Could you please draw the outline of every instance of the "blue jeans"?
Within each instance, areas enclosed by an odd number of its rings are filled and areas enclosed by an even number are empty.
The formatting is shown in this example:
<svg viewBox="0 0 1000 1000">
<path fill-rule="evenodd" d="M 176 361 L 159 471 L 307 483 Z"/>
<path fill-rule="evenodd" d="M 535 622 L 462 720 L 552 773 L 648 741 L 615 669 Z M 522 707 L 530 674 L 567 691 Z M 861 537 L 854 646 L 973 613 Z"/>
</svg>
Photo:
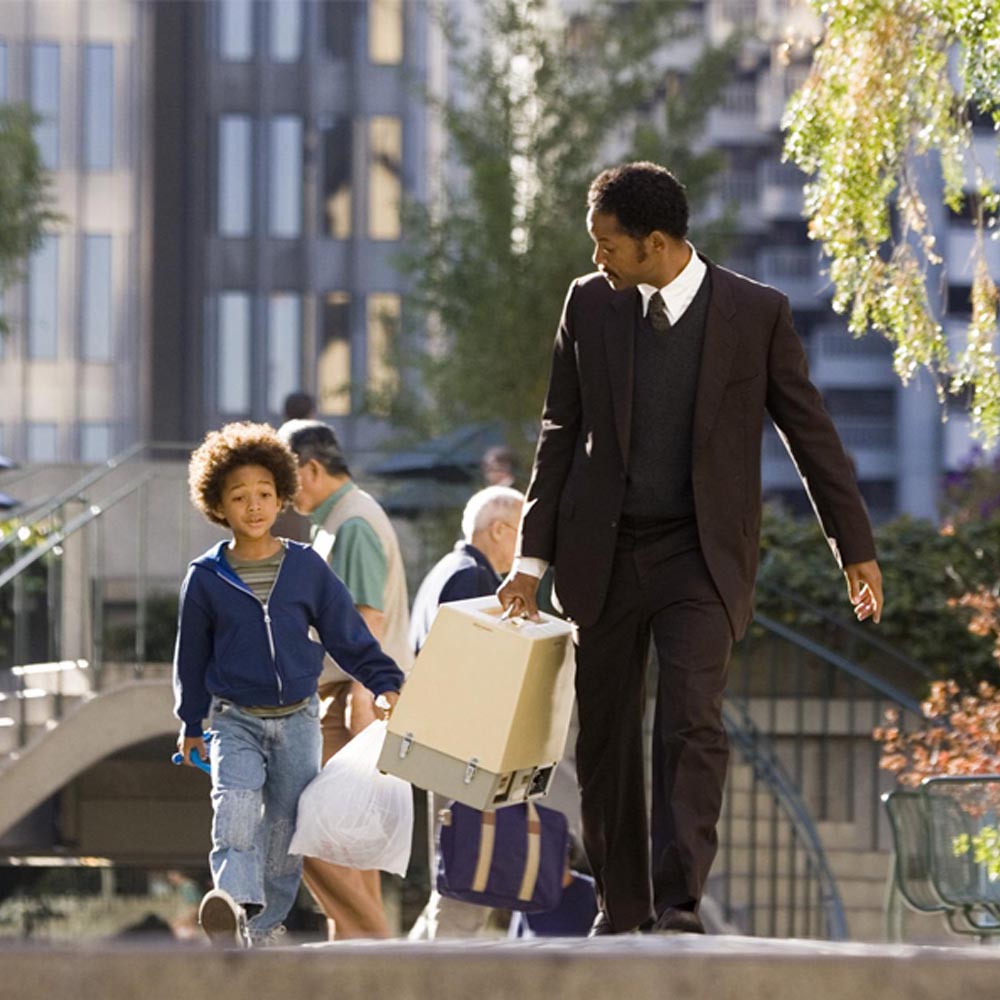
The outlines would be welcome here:
<svg viewBox="0 0 1000 1000">
<path fill-rule="evenodd" d="M 320 770 L 321 745 L 318 696 L 314 695 L 303 709 L 288 716 L 273 718 L 257 717 L 228 702 L 214 700 L 210 714 L 213 823 L 210 865 L 215 886 L 228 892 L 240 904 L 260 904 L 264 907 L 249 923 L 251 938 L 263 936 L 283 922 L 295 901 L 301 879 L 302 857 L 288 854 L 300 794 Z"/>
</svg>

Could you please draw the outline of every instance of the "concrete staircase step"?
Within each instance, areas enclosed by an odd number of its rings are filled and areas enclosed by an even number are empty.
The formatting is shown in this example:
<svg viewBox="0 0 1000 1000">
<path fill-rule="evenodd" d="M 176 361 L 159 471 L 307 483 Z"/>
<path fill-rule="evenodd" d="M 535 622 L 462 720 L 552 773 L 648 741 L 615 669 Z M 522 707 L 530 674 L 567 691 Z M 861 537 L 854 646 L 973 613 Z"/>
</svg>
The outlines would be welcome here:
<svg viewBox="0 0 1000 1000">
<path fill-rule="evenodd" d="M 793 899 L 804 901 L 807 883 L 802 873 L 794 879 L 786 873 L 773 876 L 758 873 L 751 879 L 749 872 L 729 872 L 721 875 L 716 885 L 722 886 L 728 884 L 728 899 L 730 903 L 738 905 L 748 902 L 752 895 L 756 906 L 770 906 L 773 899 L 780 907 L 790 905 Z M 880 913 L 885 892 L 884 882 L 877 880 L 837 880 L 837 886 L 845 909 L 872 909 Z"/>
<path fill-rule="evenodd" d="M 817 821 L 815 825 L 824 847 L 827 851 L 835 849 L 842 850 L 847 850 L 857 847 L 860 833 L 855 823 L 840 821 Z"/>
<path fill-rule="evenodd" d="M 724 823 L 720 834 L 733 846 L 755 846 L 759 850 L 768 850 L 773 843 L 781 846 L 791 844 L 795 839 L 795 834 L 782 813 L 778 813 L 776 819 L 772 817 L 769 808 L 767 812 L 762 811 L 754 821 L 749 818 L 735 817 L 729 822 Z M 859 834 L 854 824 L 837 822 L 821 822 L 816 824 L 817 832 L 823 845 L 828 849 L 848 850 L 855 847 Z"/>
<path fill-rule="evenodd" d="M 891 863 L 891 854 L 887 851 L 873 851 L 827 848 L 826 852 L 828 861 L 837 878 L 848 878 L 853 877 L 885 881 L 888 877 Z"/>
<path fill-rule="evenodd" d="M 827 859 L 834 874 L 839 879 L 857 879 L 877 881 L 883 884 L 889 875 L 890 855 L 886 852 L 870 852 L 827 849 Z M 779 872 L 787 871 L 790 861 L 790 849 L 780 853 L 774 858 L 769 848 L 771 843 L 759 844 L 756 852 L 743 844 L 738 845 L 734 842 L 732 846 L 721 844 L 715 865 L 715 870 L 728 865 L 733 871 L 748 872 L 752 862 L 758 874 L 769 874 L 774 866 Z M 796 855 L 805 856 L 799 850 Z"/>
</svg>

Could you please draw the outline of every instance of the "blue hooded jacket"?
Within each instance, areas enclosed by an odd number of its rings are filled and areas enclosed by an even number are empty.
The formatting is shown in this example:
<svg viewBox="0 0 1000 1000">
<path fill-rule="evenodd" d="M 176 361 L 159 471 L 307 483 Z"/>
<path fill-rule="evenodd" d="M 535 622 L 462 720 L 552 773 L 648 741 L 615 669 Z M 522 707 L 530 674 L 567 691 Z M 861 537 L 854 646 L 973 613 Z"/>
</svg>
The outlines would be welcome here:
<svg viewBox="0 0 1000 1000">
<path fill-rule="evenodd" d="M 200 736 L 213 696 L 247 706 L 291 704 L 311 696 L 316 690 L 325 650 L 347 671 L 376 695 L 401 689 L 404 674 L 383 651 L 356 609 L 349 591 L 318 554 L 304 544 L 282 539 L 286 551 L 266 604 L 258 599 L 224 559 L 225 541 L 191 562 L 180 595 L 179 623 L 174 659 L 175 714 L 183 723 L 185 736 Z M 316 628 L 321 644 L 309 637 L 310 626 Z"/>
</svg>

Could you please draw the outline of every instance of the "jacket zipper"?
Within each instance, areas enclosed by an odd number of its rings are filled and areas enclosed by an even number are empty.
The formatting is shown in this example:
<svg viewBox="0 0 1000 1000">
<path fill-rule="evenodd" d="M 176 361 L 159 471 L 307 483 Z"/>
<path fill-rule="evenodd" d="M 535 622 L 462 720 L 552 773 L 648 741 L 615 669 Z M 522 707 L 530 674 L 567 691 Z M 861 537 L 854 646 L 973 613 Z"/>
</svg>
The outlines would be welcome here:
<svg viewBox="0 0 1000 1000">
<path fill-rule="evenodd" d="M 277 572 L 269 590 L 266 600 L 262 601 L 250 590 L 241 583 L 237 583 L 228 577 L 225 573 L 217 571 L 217 575 L 231 586 L 249 596 L 260 604 L 262 608 L 267 636 L 278 689 L 278 705 L 284 704 L 283 697 L 283 680 L 277 666 L 276 651 L 271 624 L 271 620 L 269 612 L 269 603 L 284 563 L 283 558 L 278 566 Z"/>
</svg>

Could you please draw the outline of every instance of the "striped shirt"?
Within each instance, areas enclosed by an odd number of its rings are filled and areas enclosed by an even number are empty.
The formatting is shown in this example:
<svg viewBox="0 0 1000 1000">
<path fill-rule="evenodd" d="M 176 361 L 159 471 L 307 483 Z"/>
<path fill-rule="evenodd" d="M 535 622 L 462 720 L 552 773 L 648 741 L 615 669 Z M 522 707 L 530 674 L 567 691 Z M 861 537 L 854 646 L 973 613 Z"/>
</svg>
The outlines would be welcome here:
<svg viewBox="0 0 1000 1000">
<path fill-rule="evenodd" d="M 247 560 L 238 558 L 230 552 L 225 552 L 225 558 L 235 572 L 261 602 L 265 603 L 268 598 L 285 554 L 284 545 L 274 555 L 258 560 Z"/>
</svg>

